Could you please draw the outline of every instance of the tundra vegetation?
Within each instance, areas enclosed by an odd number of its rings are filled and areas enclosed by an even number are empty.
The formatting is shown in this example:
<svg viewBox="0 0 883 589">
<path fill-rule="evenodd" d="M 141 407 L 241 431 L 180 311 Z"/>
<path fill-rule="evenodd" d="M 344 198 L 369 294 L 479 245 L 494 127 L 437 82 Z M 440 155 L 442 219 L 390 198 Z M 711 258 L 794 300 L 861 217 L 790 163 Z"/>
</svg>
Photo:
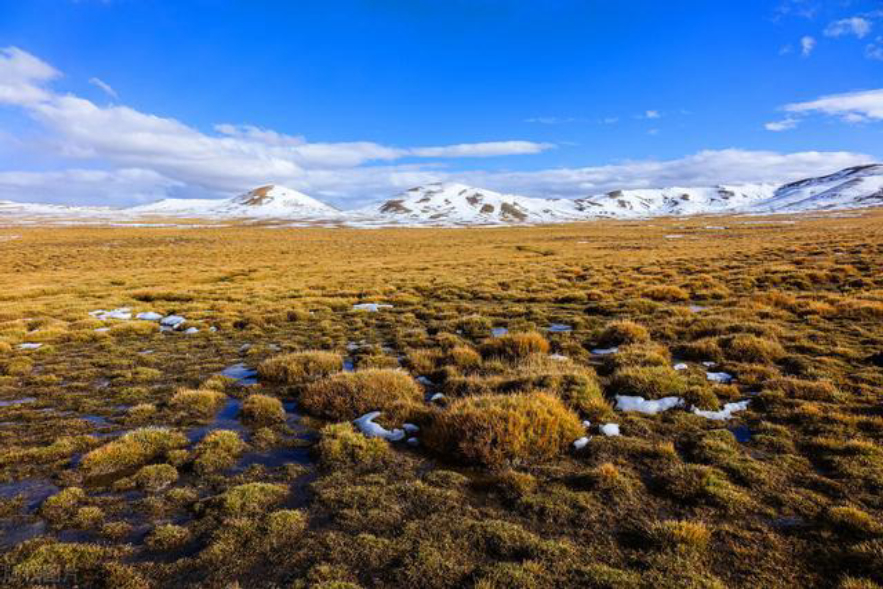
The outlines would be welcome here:
<svg viewBox="0 0 883 589">
<path fill-rule="evenodd" d="M 37 587 L 67 582 L 85 587 L 523 587 L 796 587 L 875 588 L 883 580 L 883 212 L 756 219 L 680 219 L 487 229 L 353 229 L 232 227 L 14 227 L 20 239 L 0 241 L 0 566 L 7 587 Z M 157 322 L 133 318 L 147 311 L 186 318 L 182 329 L 162 331 Z M 89 312 L 129 307 L 133 319 L 100 319 Z"/>
</svg>

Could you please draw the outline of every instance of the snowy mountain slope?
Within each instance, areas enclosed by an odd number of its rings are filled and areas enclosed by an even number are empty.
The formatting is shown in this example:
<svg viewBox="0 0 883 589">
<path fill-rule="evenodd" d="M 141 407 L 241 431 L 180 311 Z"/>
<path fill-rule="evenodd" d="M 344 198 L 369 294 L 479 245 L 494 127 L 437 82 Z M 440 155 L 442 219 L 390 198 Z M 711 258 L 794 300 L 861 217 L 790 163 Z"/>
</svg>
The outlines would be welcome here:
<svg viewBox="0 0 883 589">
<path fill-rule="evenodd" d="M 237 218 L 327 218 L 340 216 L 340 211 L 298 191 L 277 185 L 267 185 L 230 199 L 217 200 L 209 199 L 166 199 L 153 203 L 127 209 L 127 212 L 138 215 L 210 217 Z"/>
<path fill-rule="evenodd" d="M 586 219 L 570 200 L 541 199 L 499 193 L 456 183 L 435 183 L 413 188 L 391 199 L 356 210 L 351 214 L 364 218 L 373 218 L 405 224 L 452 225 L 488 225 L 530 223 L 545 223 L 580 220 Z"/>
<path fill-rule="evenodd" d="M 773 184 L 621 190 L 573 200 L 534 198 L 496 192 L 456 183 L 436 183 L 412 188 L 393 198 L 352 211 L 340 211 L 302 193 L 281 186 L 267 185 L 230 199 L 169 199 L 126 209 L 37 204 L 0 201 L 0 220 L 7 222 L 34 222 L 39 219 L 55 222 L 133 223 L 139 219 L 169 217 L 214 219 L 268 220 L 290 224 L 377 227 L 394 225 L 439 226 L 541 224 L 609 218 L 620 219 L 708 214 L 752 214 L 791 213 L 883 206 L 883 163 L 845 169 L 837 173 L 778 186 Z"/>
<path fill-rule="evenodd" d="M 752 211 L 761 212 L 794 212 L 859 208 L 883 205 L 883 165 L 876 164 L 849 168 L 831 175 L 799 181 L 780 187 L 770 199 L 755 203 Z"/>
<path fill-rule="evenodd" d="M 772 184 L 756 184 L 752 185 L 701 187 L 675 187 L 660 189 L 619 190 L 602 195 L 588 197 L 574 201 L 578 210 L 589 216 L 611 218 L 631 218 L 655 216 L 674 216 L 704 214 L 715 214 L 738 211 L 748 209 L 756 202 L 772 197 L 777 186 Z"/>
</svg>

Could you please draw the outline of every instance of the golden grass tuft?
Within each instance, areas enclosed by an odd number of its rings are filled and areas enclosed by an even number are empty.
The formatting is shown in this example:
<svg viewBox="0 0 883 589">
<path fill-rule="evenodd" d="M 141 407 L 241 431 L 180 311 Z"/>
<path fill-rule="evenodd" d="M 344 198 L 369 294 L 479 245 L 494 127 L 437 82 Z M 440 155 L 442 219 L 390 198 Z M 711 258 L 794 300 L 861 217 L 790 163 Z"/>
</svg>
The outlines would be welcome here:
<svg viewBox="0 0 883 589">
<path fill-rule="evenodd" d="M 544 393 L 529 393 L 514 395 L 494 395 L 464 398 L 454 402 L 445 410 L 434 413 L 423 438 L 426 445 L 439 454 L 473 464 L 496 467 L 511 463 L 536 462 L 551 459 L 563 452 L 574 440 L 582 435 L 583 428 L 577 415 L 566 407 L 559 399 Z"/>
<path fill-rule="evenodd" d="M 349 373 L 341 373 L 316 381 L 305 388 L 300 397 L 300 406 L 309 413 L 335 420 L 353 420 L 371 411 L 385 411 L 398 404 L 419 403 L 423 402 L 423 391 L 417 382 L 403 370 L 370 369 Z"/>
<path fill-rule="evenodd" d="M 262 394 L 252 394 L 247 397 L 243 403 L 241 409 L 241 417 L 244 422 L 254 427 L 265 427 L 283 424 L 285 420 L 285 410 L 281 401 L 277 398 Z"/>
<path fill-rule="evenodd" d="M 167 428 L 155 427 L 149 427 L 130 431 L 121 437 L 95 449 L 85 455 L 82 460 L 80 467 L 89 476 L 107 475 L 132 469 L 142 466 L 152 461 L 163 459 L 170 451 L 187 446 L 187 438 L 181 433 Z"/>
<path fill-rule="evenodd" d="M 301 351 L 273 357 L 259 364 L 258 369 L 259 376 L 267 381 L 288 384 L 300 384 L 333 374 L 343 369 L 343 357 L 337 353 L 325 351 Z"/>
<path fill-rule="evenodd" d="M 548 354 L 550 347 L 549 342 L 540 334 L 536 332 L 509 334 L 500 337 L 487 339 L 482 344 L 480 350 L 482 356 L 486 358 L 493 358 L 511 361 L 523 360 L 534 354 Z"/>
</svg>

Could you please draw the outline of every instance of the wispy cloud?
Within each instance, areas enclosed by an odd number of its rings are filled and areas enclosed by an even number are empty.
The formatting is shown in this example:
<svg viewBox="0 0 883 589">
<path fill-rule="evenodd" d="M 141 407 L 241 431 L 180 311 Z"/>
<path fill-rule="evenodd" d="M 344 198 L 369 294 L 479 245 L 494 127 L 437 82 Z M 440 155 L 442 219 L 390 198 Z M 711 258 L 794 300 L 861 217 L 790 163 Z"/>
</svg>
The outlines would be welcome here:
<svg viewBox="0 0 883 589">
<path fill-rule="evenodd" d="M 817 44 L 817 42 L 815 38 L 811 36 L 803 36 L 800 41 L 801 51 L 801 55 L 806 58 L 810 56 L 814 50 Z"/>
<path fill-rule="evenodd" d="M 95 77 L 89 78 L 89 83 L 97 87 L 109 96 L 117 100 L 118 96 L 116 91 L 108 84 L 99 78 Z"/>
<path fill-rule="evenodd" d="M 856 17 L 847 18 L 836 21 L 828 25 L 824 31 L 824 35 L 828 37 L 837 38 L 850 35 L 862 39 L 868 35 L 872 28 L 872 24 L 870 20 L 862 17 L 854 16 Z"/>
</svg>

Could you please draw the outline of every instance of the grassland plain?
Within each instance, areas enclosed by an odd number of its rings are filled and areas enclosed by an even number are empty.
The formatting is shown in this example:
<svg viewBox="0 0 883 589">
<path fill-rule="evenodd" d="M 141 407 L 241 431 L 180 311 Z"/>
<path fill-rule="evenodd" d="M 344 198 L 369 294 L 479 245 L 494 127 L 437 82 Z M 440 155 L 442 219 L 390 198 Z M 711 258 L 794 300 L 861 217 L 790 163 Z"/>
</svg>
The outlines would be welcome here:
<svg viewBox="0 0 883 589">
<path fill-rule="evenodd" d="M 6 586 L 199 587 L 796 587 L 874 588 L 883 581 L 883 212 L 839 216 L 687 219 L 490 229 L 383 229 L 2 227 L 0 263 L 0 564 Z M 133 318 L 143 312 L 185 317 L 184 329 L 161 331 L 157 322 Z M 367 437 L 351 422 L 365 410 L 382 414 L 359 425 L 399 441 Z M 619 411 L 617 395 L 638 396 L 645 413 Z M 100 318 L 91 311 L 130 308 L 132 319 Z M 374 312 L 353 307 L 364 303 L 383 304 Z"/>
</svg>

